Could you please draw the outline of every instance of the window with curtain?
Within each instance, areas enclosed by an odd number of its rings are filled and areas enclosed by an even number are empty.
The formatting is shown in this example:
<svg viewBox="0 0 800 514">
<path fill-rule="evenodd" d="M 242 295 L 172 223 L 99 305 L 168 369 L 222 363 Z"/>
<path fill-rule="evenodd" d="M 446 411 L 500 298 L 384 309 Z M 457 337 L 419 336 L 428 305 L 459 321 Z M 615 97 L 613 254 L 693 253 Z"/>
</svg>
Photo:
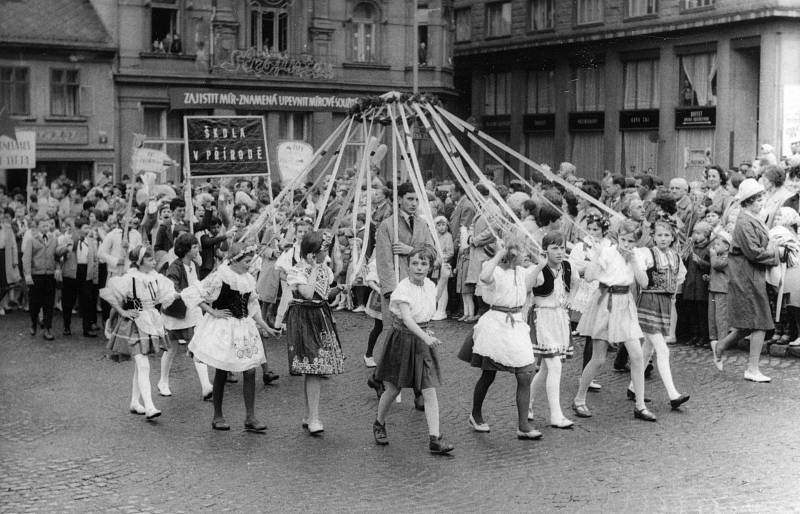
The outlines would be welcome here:
<svg viewBox="0 0 800 514">
<path fill-rule="evenodd" d="M 510 108 L 509 104 L 510 92 L 511 72 L 499 73 L 488 74 L 484 76 L 484 83 L 485 87 L 484 92 L 484 115 L 505 115 L 510 113 Z"/>
<path fill-rule="evenodd" d="M 623 108 L 627 110 L 640 109 L 654 109 L 659 107 L 660 81 L 658 75 L 658 59 L 648 60 L 628 61 L 623 63 L 624 97 Z"/>
<path fill-rule="evenodd" d="M 583 24 L 598 23 L 603 21 L 603 11 L 604 5 L 603 0 L 576 0 L 576 24 L 580 25 Z"/>
<path fill-rule="evenodd" d="M 605 98 L 604 83 L 604 66 L 601 62 L 588 65 L 575 67 L 573 71 L 575 94 L 575 112 L 603 111 L 605 107 L 604 102 Z"/>
<path fill-rule="evenodd" d="M 20 67 L 0 67 L 0 111 L 4 111 L 10 115 L 30 115 L 30 93 L 29 72 L 28 68 Z"/>
<path fill-rule="evenodd" d="M 378 24 L 377 15 L 377 10 L 373 4 L 366 2 L 361 2 L 356 5 L 353 11 L 351 27 L 351 57 L 354 62 L 375 62 L 377 59 L 377 28 Z"/>
<path fill-rule="evenodd" d="M 679 94 L 679 102 L 681 106 L 693 107 L 698 106 L 716 106 L 717 76 L 717 66 L 716 53 L 704 53 L 702 54 L 686 55 L 679 57 L 679 83 L 680 87 Z"/>
<path fill-rule="evenodd" d="M 555 111 L 554 98 L 554 70 L 539 70 L 537 71 L 529 71 L 527 74 L 527 113 L 534 114 L 551 113 Z"/>
<path fill-rule="evenodd" d="M 681 5 L 684 10 L 699 9 L 697 8 L 711 7 L 715 5 L 715 0 L 682 0 Z"/>
<path fill-rule="evenodd" d="M 626 0 L 625 5 L 625 17 L 637 17 L 657 14 L 657 0 Z"/>
<path fill-rule="evenodd" d="M 147 140 L 161 141 L 145 144 L 149 148 L 154 148 L 165 152 L 176 162 L 181 163 L 183 156 L 183 142 L 162 142 L 166 140 L 180 141 L 183 137 L 183 114 L 200 115 L 209 114 L 205 111 L 194 111 L 187 113 L 180 111 L 173 111 L 163 107 L 154 106 L 143 108 L 143 131 Z M 178 167 L 173 166 L 168 170 L 167 177 L 171 180 L 181 180 L 180 171 Z"/>
<path fill-rule="evenodd" d="M 55 116 L 73 117 L 80 115 L 79 102 L 79 93 L 80 89 L 79 70 L 52 69 L 51 74 L 50 97 L 50 115 Z"/>
<path fill-rule="evenodd" d="M 528 29 L 532 31 L 538 31 L 550 29 L 554 28 L 554 0 L 529 0 L 529 18 Z"/>
<path fill-rule="evenodd" d="M 250 46 L 264 52 L 275 53 L 288 51 L 289 14 L 286 8 L 263 7 L 258 5 L 252 8 L 250 23 Z"/>
<path fill-rule="evenodd" d="M 279 138 L 284 139 L 309 141 L 310 137 L 310 120 L 311 114 L 303 112 L 296 113 L 292 112 L 281 112 L 279 115 Z"/>
<path fill-rule="evenodd" d="M 471 8 L 455 9 L 455 38 L 457 42 L 468 41 L 471 39 L 471 27 L 472 21 L 471 12 Z"/>
<path fill-rule="evenodd" d="M 486 5 L 486 35 L 490 37 L 507 36 L 511 34 L 511 2 L 495 2 Z"/>
</svg>

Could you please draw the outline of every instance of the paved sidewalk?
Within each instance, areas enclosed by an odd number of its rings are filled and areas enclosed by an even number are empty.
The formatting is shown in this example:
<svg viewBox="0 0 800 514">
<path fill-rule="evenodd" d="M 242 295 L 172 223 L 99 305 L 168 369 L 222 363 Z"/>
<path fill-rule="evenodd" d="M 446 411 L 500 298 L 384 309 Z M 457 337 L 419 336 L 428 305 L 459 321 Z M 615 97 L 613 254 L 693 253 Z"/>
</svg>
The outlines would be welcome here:
<svg viewBox="0 0 800 514">
<path fill-rule="evenodd" d="M 725 373 L 716 372 L 708 350 L 673 346 L 672 367 L 677 387 L 693 396 L 682 412 L 671 412 L 656 371 L 646 388 L 659 422 L 652 424 L 632 419 L 633 403 L 624 399 L 627 376 L 606 370 L 598 379 L 604 390 L 588 397 L 595 417 L 578 420 L 569 409 L 580 369 L 578 358 L 565 363 L 561 405 L 577 425 L 573 431 L 547 427 L 546 402 L 541 398 L 535 424 L 545 435 L 540 442 L 525 442 L 515 439 L 513 379 L 500 374 L 487 398 L 485 415 L 493 431 L 477 435 L 467 424 L 473 385 L 479 373 L 454 357 L 469 327 L 451 322 L 439 322 L 433 329 L 446 343 L 441 352 L 444 381 L 440 394 L 442 429 L 457 447 L 450 458 L 429 455 L 424 415 L 414 410 L 411 391 L 405 391 L 403 404 L 394 406 L 387 423 L 391 445 L 377 448 L 370 433 L 377 400 L 365 383 L 368 373 L 361 358 L 371 323 L 364 315 L 336 314 L 347 355 L 346 373 L 324 382 L 321 408 L 325 435 L 314 439 L 301 429 L 303 379 L 288 376 L 285 340 L 270 340 L 268 357 L 281 378 L 274 386 L 257 390 L 257 415 L 270 426 L 265 435 L 248 434 L 240 428 L 244 417 L 240 382 L 226 389 L 225 415 L 234 428 L 229 432 L 211 431 L 211 403 L 200 400 L 200 389 L 190 359 L 177 356 L 171 380 L 172 398 L 154 398 L 163 415 L 151 424 L 128 412 L 132 364 L 108 360 L 101 341 L 74 336 L 49 342 L 27 335 L 27 318 L 20 312 L 0 318 L 0 408 L 0 512 L 189 512 L 212 511 L 446 512 L 469 511 L 540 512 L 800 512 L 797 482 L 800 475 L 800 360 L 763 357 L 763 372 L 773 377 L 773 384 L 754 384 L 741 380 L 747 355 L 738 352 L 727 361 Z M 152 358 L 151 382 L 158 380 L 158 359 Z"/>
</svg>

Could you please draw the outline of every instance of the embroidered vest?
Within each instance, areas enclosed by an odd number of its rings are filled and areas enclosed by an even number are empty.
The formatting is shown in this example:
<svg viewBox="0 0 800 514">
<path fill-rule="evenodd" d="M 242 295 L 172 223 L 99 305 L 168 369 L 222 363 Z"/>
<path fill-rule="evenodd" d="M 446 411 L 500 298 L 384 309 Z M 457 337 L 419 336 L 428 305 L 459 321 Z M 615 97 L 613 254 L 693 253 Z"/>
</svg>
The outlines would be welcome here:
<svg viewBox="0 0 800 514">
<path fill-rule="evenodd" d="M 555 276 L 549 266 L 545 266 L 542 271 L 544 278 L 543 284 L 532 289 L 535 296 L 544 297 L 551 295 L 553 293 L 555 284 Z M 571 276 L 571 266 L 566 260 L 562 262 L 562 271 L 561 275 L 567 294 L 570 290 Z"/>
<path fill-rule="evenodd" d="M 674 294 L 677 290 L 677 277 L 679 269 L 679 257 L 676 251 L 671 249 L 667 253 L 663 252 L 656 247 L 650 248 L 654 264 L 647 272 L 648 278 L 648 286 L 642 292 L 653 292 Z"/>
<path fill-rule="evenodd" d="M 230 288 L 228 284 L 223 282 L 219 295 L 212 305 L 213 309 L 225 309 L 229 310 L 234 318 L 242 319 L 248 316 L 248 305 L 250 293 L 241 293 Z"/>
</svg>

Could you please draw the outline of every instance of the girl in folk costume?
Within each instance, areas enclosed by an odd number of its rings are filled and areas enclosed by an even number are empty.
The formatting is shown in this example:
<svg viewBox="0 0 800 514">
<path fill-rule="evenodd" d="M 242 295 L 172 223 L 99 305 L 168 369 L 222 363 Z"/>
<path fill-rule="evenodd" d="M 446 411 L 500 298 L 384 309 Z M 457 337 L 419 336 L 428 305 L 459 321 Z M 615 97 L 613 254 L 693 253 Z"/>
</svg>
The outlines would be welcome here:
<svg viewBox="0 0 800 514">
<path fill-rule="evenodd" d="M 169 377 L 171 366 L 177 352 L 192 339 L 195 327 L 203 317 L 203 310 L 199 305 L 188 308 L 182 300 L 177 300 L 171 305 L 162 309 L 163 318 L 169 349 L 161 355 L 161 373 L 157 388 L 161 396 L 171 396 Z M 177 259 L 171 263 L 165 273 L 166 277 L 171 280 L 176 291 L 180 292 L 189 287 L 198 283 L 197 267 L 194 260 L 198 255 L 199 245 L 196 238 L 191 233 L 183 232 L 177 237 L 173 249 Z M 212 385 L 209 378 L 207 365 L 193 357 L 195 367 L 200 383 L 203 400 L 210 400 L 212 396 Z"/>
<path fill-rule="evenodd" d="M 215 368 L 212 397 L 214 408 L 212 428 L 216 430 L 229 430 L 230 426 L 223 417 L 222 406 L 225 385 L 227 380 L 228 372 L 243 372 L 243 393 L 246 412 L 244 428 L 252 432 L 263 432 L 268 427 L 255 418 L 254 410 L 255 388 L 255 369 L 265 362 L 260 331 L 273 335 L 278 334 L 263 321 L 258 301 L 255 278 L 247 271 L 258 250 L 258 246 L 237 242 L 232 244 L 228 252 L 228 259 L 202 281 L 184 290 L 181 295 L 189 308 L 198 304 L 206 314 L 197 325 L 188 349 L 202 362 Z"/>
<path fill-rule="evenodd" d="M 490 428 L 482 417 L 482 404 L 499 370 L 515 374 L 517 384 L 516 397 L 518 419 L 517 438 L 526 440 L 539 439 L 542 434 L 530 426 L 527 416 L 530 397 L 530 387 L 534 372 L 534 355 L 530 339 L 530 329 L 522 313 L 528 293 L 533 286 L 535 278 L 533 267 L 527 269 L 522 266 L 523 252 L 518 243 L 499 240 L 496 254 L 484 264 L 479 277 L 485 300 L 490 307 L 474 327 L 472 336 L 467 338 L 457 357 L 482 370 L 481 376 L 474 388 L 472 412 L 468 420 L 474 431 L 489 432 Z"/>
<path fill-rule="evenodd" d="M 588 281 L 598 280 L 599 285 L 580 321 L 577 329 L 580 335 L 591 337 L 593 341 L 592 359 L 583 371 L 579 387 L 572 406 L 578 417 L 591 417 L 592 413 L 585 404 L 588 387 L 604 362 L 609 345 L 617 346 L 623 343 L 629 352 L 631 372 L 635 393 L 636 407 L 634 411 L 635 418 L 655 422 L 655 416 L 645 407 L 644 390 L 644 367 L 640 342 L 643 334 L 639 326 L 635 302 L 631 290 L 635 281 L 641 287 L 647 287 L 647 276 L 633 252 L 633 247 L 637 237 L 638 225 L 634 222 L 626 221 L 619 226 L 616 244 L 605 244 L 599 249 L 596 259 L 587 266 L 584 277 Z"/>
<path fill-rule="evenodd" d="M 288 352 L 290 374 L 295 375 L 304 375 L 304 395 L 305 405 L 302 425 L 313 435 L 320 435 L 325 430 L 319 418 L 319 404 L 321 389 L 321 380 L 324 376 L 343 373 L 344 358 L 337 330 L 328 302 L 330 298 L 341 292 L 342 286 L 333 286 L 333 271 L 325 264 L 331 240 L 320 232 L 308 232 L 300 243 L 301 262 L 292 267 L 286 279 L 293 297 L 287 316 Z"/>
<path fill-rule="evenodd" d="M 439 216 L 435 220 L 435 225 L 442 252 L 442 259 L 443 265 L 450 262 L 454 254 L 454 243 L 452 233 L 450 235 L 447 217 Z M 446 310 L 449 298 L 447 288 L 445 285 L 442 294 L 438 301 L 436 313 L 432 320 L 437 321 L 447 319 Z M 443 280 L 440 275 L 440 270 L 434 271 L 434 278 L 438 278 L 439 281 Z"/>
<path fill-rule="evenodd" d="M 669 349 L 665 340 L 669 333 L 673 298 L 686 275 L 686 270 L 678 252 L 673 246 L 675 241 L 674 230 L 670 222 L 663 220 L 657 220 L 654 225 L 653 239 L 656 245 L 650 248 L 637 249 L 637 253 L 648 275 L 648 285 L 642 288 L 637 303 L 637 312 L 640 327 L 645 339 L 643 350 L 644 362 L 649 362 L 654 350 L 657 356 L 657 365 L 660 377 L 667 391 L 672 409 L 676 410 L 691 397 L 686 394 L 680 394 L 674 386 L 669 360 Z M 628 396 L 634 394 L 629 384 Z"/>
<path fill-rule="evenodd" d="M 366 284 L 371 290 L 365 310 L 366 314 L 374 320 L 373 328 L 369 334 L 367 348 L 363 358 L 366 368 L 376 368 L 376 363 L 373 356 L 373 352 L 378 339 L 383 329 L 381 313 L 381 299 L 380 282 L 374 254 L 367 265 Z"/>
<path fill-rule="evenodd" d="M 769 239 L 769 232 L 764 222 L 758 217 L 764 203 L 765 187 L 752 179 L 746 179 L 739 185 L 739 192 L 736 197 L 740 201 L 741 211 L 736 222 L 728 259 L 729 282 L 728 287 L 728 311 L 731 329 L 728 335 L 711 345 L 715 366 L 721 371 L 723 367 L 723 355 L 728 346 L 739 339 L 746 332 L 750 332 L 750 352 L 748 366 L 744 373 L 744 379 L 755 382 L 771 382 L 770 378 L 761 373 L 759 367 L 759 359 L 764 342 L 765 332 L 774 328 L 773 318 L 766 289 L 766 267 L 778 265 L 781 257 L 785 252 L 785 243 Z"/>
<path fill-rule="evenodd" d="M 545 386 L 550 412 L 550 425 L 557 428 L 566 429 L 573 427 L 573 422 L 564 416 L 560 406 L 560 383 L 562 362 L 570 345 L 571 335 L 569 313 L 567 308 L 569 292 L 577 289 L 580 280 L 573 273 L 569 262 L 565 261 L 565 236 L 560 232 L 549 232 L 542 238 L 542 249 L 544 253 L 539 264 L 533 268 L 532 272 L 535 279 L 533 290 L 533 306 L 529 318 L 529 323 L 534 344 L 533 349 L 537 359 L 543 361 L 531 384 L 531 395 L 529 405 L 528 419 L 533 420 L 534 393 Z"/>
<path fill-rule="evenodd" d="M 178 296 L 171 281 L 155 271 L 156 261 L 152 247 L 140 245 L 129 252 L 131 268 L 123 275 L 109 279 L 105 288 L 100 291 L 100 296 L 111 305 L 114 311 L 106 325 L 107 347 L 115 353 L 132 356 L 134 367 L 130 412 L 137 414 L 145 414 L 148 421 L 160 415 L 161 411 L 156 408 L 152 400 L 148 355 L 168 348 L 165 338 L 165 331 L 162 317 L 156 306 L 160 304 L 164 307 L 171 305 Z"/>
<path fill-rule="evenodd" d="M 389 305 L 394 322 L 386 340 L 384 352 L 377 369 L 376 378 L 384 383 L 385 389 L 379 400 L 376 419 L 373 425 L 373 434 L 377 445 L 385 445 L 389 443 L 386 428 L 386 416 L 392 403 L 403 388 L 413 388 L 421 391 L 424 399 L 424 410 L 429 432 L 429 451 L 435 454 L 447 454 L 455 447 L 443 438 L 439 425 L 439 408 L 436 387 L 440 382 L 440 370 L 436 349 L 442 342 L 426 329 L 435 312 L 437 298 L 441 294 L 442 282 L 438 288 L 427 276 L 436 259 L 434 250 L 427 245 L 414 248 L 408 255 L 408 277 L 400 281 L 391 294 Z M 450 267 L 445 265 L 442 270 L 443 276 L 449 277 Z"/>
<path fill-rule="evenodd" d="M 596 280 L 588 281 L 584 279 L 585 270 L 589 263 L 595 259 L 600 247 L 609 243 L 605 239 L 610 223 L 606 217 L 595 213 L 589 213 L 583 219 L 584 224 L 587 235 L 583 240 L 574 245 L 569 256 L 570 267 L 574 275 L 579 278 L 578 288 L 571 293 L 570 312 L 572 322 L 577 324 L 583 314 L 588 308 L 591 299 L 599 284 Z M 586 337 L 585 339 L 582 363 L 583 369 L 590 362 L 592 355 L 592 349 L 593 345 L 591 337 Z M 589 390 L 599 391 L 602 386 L 593 380 L 589 386 Z"/>
</svg>

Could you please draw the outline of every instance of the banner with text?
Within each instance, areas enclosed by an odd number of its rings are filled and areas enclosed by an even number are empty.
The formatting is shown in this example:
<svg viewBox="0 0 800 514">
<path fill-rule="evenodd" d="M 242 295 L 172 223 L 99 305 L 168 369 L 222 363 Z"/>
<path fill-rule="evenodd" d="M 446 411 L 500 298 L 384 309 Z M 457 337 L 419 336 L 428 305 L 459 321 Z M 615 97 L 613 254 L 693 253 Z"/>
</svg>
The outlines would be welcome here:
<svg viewBox="0 0 800 514">
<path fill-rule="evenodd" d="M 269 175 L 269 169 L 266 133 L 263 116 L 186 116 L 184 120 L 185 126 L 184 138 L 188 155 L 189 171 L 192 177 L 222 177 L 244 175 Z"/>
<path fill-rule="evenodd" d="M 253 89 L 244 90 L 234 89 L 199 89 L 169 88 L 170 107 L 174 110 L 210 109 L 217 108 L 244 110 L 330 111 L 345 112 L 360 100 L 358 96 L 322 93 L 294 92 L 278 92 L 269 90 Z"/>
</svg>

